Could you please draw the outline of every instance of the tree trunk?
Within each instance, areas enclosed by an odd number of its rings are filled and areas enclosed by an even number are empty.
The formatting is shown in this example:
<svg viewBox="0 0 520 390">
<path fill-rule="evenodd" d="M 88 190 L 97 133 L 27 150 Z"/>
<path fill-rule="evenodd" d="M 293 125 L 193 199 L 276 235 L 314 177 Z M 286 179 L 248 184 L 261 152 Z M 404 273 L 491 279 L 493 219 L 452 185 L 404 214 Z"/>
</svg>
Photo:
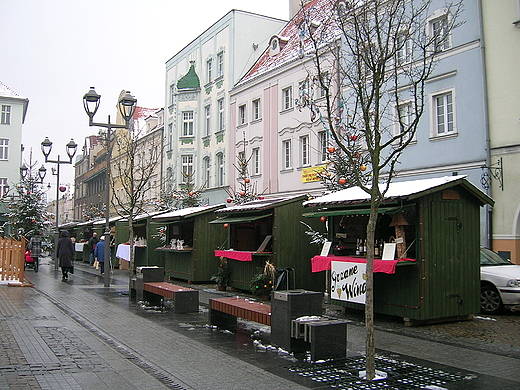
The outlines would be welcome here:
<svg viewBox="0 0 520 390">
<path fill-rule="evenodd" d="M 373 380 L 375 377 L 375 351 L 374 328 L 374 286 L 373 279 L 374 257 L 375 230 L 377 221 L 379 204 L 376 200 L 372 199 L 371 204 L 371 210 L 366 230 L 367 240 L 366 269 L 367 280 L 366 281 L 366 293 L 365 316 L 366 340 L 365 339 L 366 357 L 366 380 Z"/>
</svg>

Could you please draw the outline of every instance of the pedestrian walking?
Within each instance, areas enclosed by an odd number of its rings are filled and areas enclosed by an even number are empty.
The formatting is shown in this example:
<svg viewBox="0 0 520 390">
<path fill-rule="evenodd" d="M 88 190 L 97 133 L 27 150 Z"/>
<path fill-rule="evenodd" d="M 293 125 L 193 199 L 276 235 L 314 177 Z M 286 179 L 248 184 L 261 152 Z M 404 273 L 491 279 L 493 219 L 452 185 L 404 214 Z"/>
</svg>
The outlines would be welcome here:
<svg viewBox="0 0 520 390">
<path fill-rule="evenodd" d="M 30 255 L 33 260 L 34 264 L 34 268 L 35 272 L 38 272 L 39 262 L 39 257 L 41 256 L 42 252 L 41 244 L 42 242 L 42 235 L 40 232 L 36 232 L 36 234 L 30 238 L 29 247 L 31 253 Z"/>
<path fill-rule="evenodd" d="M 105 263 L 104 255 L 105 237 L 101 236 L 100 240 L 96 246 L 94 253 L 95 259 L 99 262 L 101 273 L 102 276 L 104 273 L 104 261 Z"/>
<path fill-rule="evenodd" d="M 73 267 L 72 260 L 74 256 L 74 246 L 68 231 L 63 230 L 58 241 L 57 246 L 56 254 L 59 260 L 59 265 L 62 270 L 62 280 L 67 282 L 68 278 L 68 273 L 74 273 Z"/>
<path fill-rule="evenodd" d="M 92 236 L 88 241 L 88 245 L 90 252 L 90 265 L 92 266 L 94 263 L 94 253 L 96 246 L 99 241 L 99 239 L 96 232 L 95 231 L 92 235 Z"/>
</svg>

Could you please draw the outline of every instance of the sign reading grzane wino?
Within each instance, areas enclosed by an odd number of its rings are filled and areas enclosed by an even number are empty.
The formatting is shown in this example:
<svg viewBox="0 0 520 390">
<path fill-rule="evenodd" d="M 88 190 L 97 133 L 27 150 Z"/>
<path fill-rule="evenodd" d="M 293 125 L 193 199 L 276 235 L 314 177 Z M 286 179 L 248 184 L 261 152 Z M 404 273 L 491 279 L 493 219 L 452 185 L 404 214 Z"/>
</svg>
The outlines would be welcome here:
<svg viewBox="0 0 520 390">
<path fill-rule="evenodd" d="M 337 262 L 333 261 L 331 263 L 331 294 L 331 298 L 334 299 L 358 303 L 365 304 L 366 294 L 366 263 Z"/>
</svg>

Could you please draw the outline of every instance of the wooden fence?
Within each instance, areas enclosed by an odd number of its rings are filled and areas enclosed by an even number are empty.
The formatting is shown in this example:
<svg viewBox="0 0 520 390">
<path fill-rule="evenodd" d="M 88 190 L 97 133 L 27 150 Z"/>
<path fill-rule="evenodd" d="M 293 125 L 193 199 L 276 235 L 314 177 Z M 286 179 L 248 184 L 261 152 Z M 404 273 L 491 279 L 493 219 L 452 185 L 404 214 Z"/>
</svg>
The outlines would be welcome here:
<svg viewBox="0 0 520 390">
<path fill-rule="evenodd" d="M 25 251 L 27 239 L 23 238 L 19 241 L 11 238 L 0 238 L 0 281 L 24 282 L 24 273 Z"/>
</svg>

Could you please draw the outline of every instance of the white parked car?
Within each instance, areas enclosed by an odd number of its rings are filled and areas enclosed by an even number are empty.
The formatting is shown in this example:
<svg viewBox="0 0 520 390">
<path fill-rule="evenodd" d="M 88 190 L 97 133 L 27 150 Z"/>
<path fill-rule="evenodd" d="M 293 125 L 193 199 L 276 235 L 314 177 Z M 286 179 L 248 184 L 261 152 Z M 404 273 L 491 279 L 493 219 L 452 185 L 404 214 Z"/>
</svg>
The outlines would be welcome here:
<svg viewBox="0 0 520 390">
<path fill-rule="evenodd" d="M 495 314 L 500 312 L 506 306 L 511 306 L 520 305 L 520 265 L 514 265 L 508 260 L 504 259 L 494 252 L 488 249 L 481 248 L 480 253 L 481 275 L 481 312 L 488 314 Z"/>
</svg>

